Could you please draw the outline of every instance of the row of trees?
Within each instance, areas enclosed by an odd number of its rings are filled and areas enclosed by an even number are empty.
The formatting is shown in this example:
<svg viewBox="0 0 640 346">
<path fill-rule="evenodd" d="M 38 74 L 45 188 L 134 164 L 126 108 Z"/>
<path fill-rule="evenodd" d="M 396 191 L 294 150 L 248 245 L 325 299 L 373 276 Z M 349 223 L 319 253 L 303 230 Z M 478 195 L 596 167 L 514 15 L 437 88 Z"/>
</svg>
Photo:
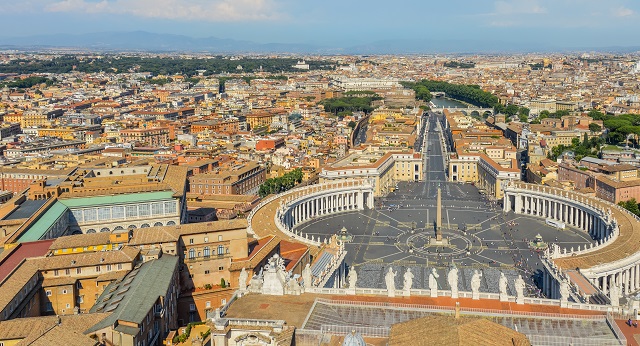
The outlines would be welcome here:
<svg viewBox="0 0 640 346">
<path fill-rule="evenodd" d="M 630 200 L 618 202 L 620 203 L 617 204 L 628 210 L 634 214 L 638 216 L 640 216 L 640 208 L 635 198 L 631 198 Z"/>
<path fill-rule="evenodd" d="M 303 173 L 301 169 L 297 168 L 279 177 L 267 179 L 259 188 L 259 196 L 263 198 L 271 194 L 275 194 L 283 192 L 288 190 L 292 188 L 297 184 L 301 182 L 303 178 Z"/>
<path fill-rule="evenodd" d="M 476 63 L 468 62 L 448 61 L 444 63 L 444 67 L 453 68 L 464 68 L 462 69 L 474 68 Z"/>
<path fill-rule="evenodd" d="M 376 94 L 369 95 L 371 96 L 361 97 L 348 96 L 337 98 L 332 98 L 323 100 L 318 103 L 319 105 L 323 105 L 325 111 L 333 113 L 337 116 L 346 113 L 350 113 L 356 111 L 362 111 L 368 114 L 376 108 L 372 105 L 372 101 L 381 100 L 382 98 Z"/>
<path fill-rule="evenodd" d="M 55 81 L 51 79 L 44 77 L 33 76 L 23 79 L 21 79 L 6 83 L 1 84 L 2 87 L 6 86 L 10 88 L 27 89 L 32 87 L 36 85 L 45 84 L 48 86 L 54 85 Z"/>
<path fill-rule="evenodd" d="M 197 74 L 197 70 L 206 70 L 205 75 L 224 73 L 245 72 L 249 73 L 261 71 L 275 73 L 299 71 L 292 67 L 298 61 L 293 58 L 248 58 L 232 59 L 222 56 L 211 58 L 190 59 L 178 57 L 127 57 L 108 55 L 101 58 L 66 55 L 49 60 L 27 60 L 21 59 L 12 61 L 7 64 L 0 65 L 0 73 L 17 73 L 21 74 L 36 73 L 67 73 L 74 70 L 91 73 L 104 71 L 115 72 L 131 72 L 135 71 L 150 72 L 156 75 L 161 74 L 185 74 L 191 76 Z M 307 61 L 312 70 L 333 68 L 333 61 Z M 238 65 L 242 66 L 242 71 L 237 70 Z"/>
<path fill-rule="evenodd" d="M 482 107 L 488 107 L 492 108 L 496 107 L 499 103 L 498 97 L 488 92 L 484 91 L 477 85 L 466 85 L 452 84 L 447 82 L 428 80 L 422 80 L 419 82 L 402 82 L 403 86 L 413 89 L 416 93 L 416 98 L 428 101 L 432 98 L 430 92 L 445 92 L 447 96 Z"/>
</svg>

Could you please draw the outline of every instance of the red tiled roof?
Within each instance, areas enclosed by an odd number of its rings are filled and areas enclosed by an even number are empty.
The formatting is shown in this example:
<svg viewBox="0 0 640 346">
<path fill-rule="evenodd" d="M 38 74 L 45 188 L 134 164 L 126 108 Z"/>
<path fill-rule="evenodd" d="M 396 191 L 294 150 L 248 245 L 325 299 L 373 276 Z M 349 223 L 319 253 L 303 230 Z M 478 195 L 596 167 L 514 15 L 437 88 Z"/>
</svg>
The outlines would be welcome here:
<svg viewBox="0 0 640 346">
<path fill-rule="evenodd" d="M 21 243 L 16 248 L 4 251 L 12 251 L 0 260 L 0 282 L 6 278 L 20 263 L 24 259 L 32 257 L 38 257 L 46 255 L 54 240 L 53 239 Z"/>
</svg>

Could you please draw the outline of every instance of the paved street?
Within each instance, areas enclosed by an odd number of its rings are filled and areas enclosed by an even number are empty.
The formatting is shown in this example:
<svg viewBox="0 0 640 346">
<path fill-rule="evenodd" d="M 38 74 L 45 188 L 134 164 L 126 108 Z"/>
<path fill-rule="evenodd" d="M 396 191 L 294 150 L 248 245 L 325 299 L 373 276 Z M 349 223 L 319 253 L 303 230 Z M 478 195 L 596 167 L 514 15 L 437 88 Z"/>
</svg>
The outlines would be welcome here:
<svg viewBox="0 0 640 346">
<path fill-rule="evenodd" d="M 364 268 L 368 265 L 382 265 L 436 267 L 443 271 L 453 263 L 458 267 L 481 268 L 497 268 L 517 272 L 533 284 L 541 267 L 537 253 L 529 249 L 528 242 L 539 233 L 546 242 L 552 242 L 568 248 L 582 246 L 592 241 L 587 233 L 573 229 L 557 230 L 546 225 L 544 219 L 514 214 L 503 214 L 499 203 L 487 201 L 474 185 L 446 182 L 439 135 L 435 130 L 435 122 L 431 120 L 425 143 L 426 176 L 423 182 L 402 182 L 398 184 L 398 189 L 387 196 L 376 200 L 376 209 L 345 213 L 316 219 L 303 224 L 298 228 L 304 232 L 322 238 L 336 233 L 344 226 L 353 237 L 353 241 L 345 246 L 348 252 L 346 260 L 348 264 Z M 443 236 L 450 244 L 443 246 L 430 245 L 430 238 L 435 236 L 436 197 L 438 186 L 442 191 L 442 216 Z"/>
</svg>

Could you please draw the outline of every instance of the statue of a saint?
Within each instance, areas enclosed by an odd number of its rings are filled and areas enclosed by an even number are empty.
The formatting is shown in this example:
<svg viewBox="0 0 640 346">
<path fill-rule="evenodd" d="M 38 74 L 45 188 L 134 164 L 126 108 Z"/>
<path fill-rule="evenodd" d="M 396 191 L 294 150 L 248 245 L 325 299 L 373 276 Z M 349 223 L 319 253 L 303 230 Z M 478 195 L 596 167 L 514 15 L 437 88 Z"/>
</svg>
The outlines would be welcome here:
<svg viewBox="0 0 640 346">
<path fill-rule="evenodd" d="M 349 271 L 348 278 L 349 289 L 354 289 L 356 288 L 357 278 L 357 273 L 354 267 L 351 267 Z"/>
<path fill-rule="evenodd" d="M 412 287 L 412 286 L 414 275 L 408 267 L 404 275 L 404 286 L 403 288 L 405 291 L 409 291 Z"/>
<path fill-rule="evenodd" d="M 439 276 L 435 268 L 432 268 L 431 272 L 429 275 L 429 281 L 430 296 L 433 297 L 437 297 L 437 292 L 438 286 L 437 279 Z"/>
<path fill-rule="evenodd" d="M 390 291 L 395 291 L 395 279 L 396 273 L 394 272 L 393 271 L 391 267 L 389 267 L 388 271 L 385 276 L 385 281 L 387 290 Z"/>
<path fill-rule="evenodd" d="M 562 302 L 567 302 L 569 298 L 569 287 L 568 283 L 564 280 L 561 280 L 560 285 L 560 298 Z"/>
<path fill-rule="evenodd" d="M 302 272 L 302 276 L 304 283 L 305 288 L 310 288 L 312 285 L 312 274 L 309 263 L 308 262 Z"/>
<path fill-rule="evenodd" d="M 481 280 L 482 274 L 476 270 L 474 270 L 474 273 L 471 280 L 472 298 L 475 299 L 479 299 L 479 291 L 481 283 Z"/>
<path fill-rule="evenodd" d="M 517 303 L 521 301 L 523 302 L 524 297 L 524 293 L 525 283 L 520 274 L 516 280 L 515 280 L 516 300 Z"/>
<path fill-rule="evenodd" d="M 240 273 L 239 278 L 239 288 L 242 292 L 243 291 L 246 289 L 247 285 L 248 274 L 245 268 L 243 267 Z"/>
<path fill-rule="evenodd" d="M 452 298 L 458 298 L 458 270 L 456 266 L 452 267 L 447 276 L 447 280 L 451 290 Z"/>
<path fill-rule="evenodd" d="M 499 280 L 499 293 L 502 295 L 506 295 L 507 293 L 507 286 L 508 284 L 507 279 L 503 272 L 501 272 Z"/>
<path fill-rule="evenodd" d="M 619 293 L 619 289 L 615 281 L 616 280 L 611 279 L 609 283 L 609 297 L 611 301 L 611 305 L 615 307 L 619 306 L 619 299 L 620 301 Z"/>
</svg>

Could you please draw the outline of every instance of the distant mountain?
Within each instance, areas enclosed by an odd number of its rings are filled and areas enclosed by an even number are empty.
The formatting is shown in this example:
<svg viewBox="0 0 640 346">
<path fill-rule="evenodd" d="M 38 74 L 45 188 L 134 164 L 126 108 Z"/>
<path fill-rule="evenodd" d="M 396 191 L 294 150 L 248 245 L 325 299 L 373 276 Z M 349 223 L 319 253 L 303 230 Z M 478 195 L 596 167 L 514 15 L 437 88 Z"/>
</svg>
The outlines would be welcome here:
<svg viewBox="0 0 640 346">
<path fill-rule="evenodd" d="M 496 41 L 420 39 L 411 40 L 403 39 L 374 41 L 369 43 L 343 47 L 306 44 L 261 43 L 213 37 L 197 38 L 181 35 L 153 33 L 142 31 L 132 32 L 105 32 L 82 34 L 65 34 L 39 35 L 23 37 L 0 37 L 0 48 L 23 49 L 32 50 L 51 48 L 80 48 L 99 51 L 137 51 L 160 52 L 197 52 L 220 53 L 291 53 L 314 54 L 410 54 L 455 53 L 461 54 L 492 53 L 562 52 L 601 51 L 625 53 L 639 51 L 640 47 L 557 47 L 542 43 Z"/>
<path fill-rule="evenodd" d="M 118 51 L 127 50 L 131 51 L 182 52 L 208 52 L 231 53 L 254 52 L 277 52 L 306 53 L 317 51 L 321 48 L 303 44 L 294 44 L 272 43 L 265 44 L 229 39 L 223 39 L 215 37 L 197 38 L 181 35 L 152 33 L 143 31 L 136 31 L 132 32 L 104 32 L 74 35 L 70 34 L 40 35 L 21 37 L 0 38 L 0 46 L 29 49 L 44 48 L 82 48 L 105 51 Z"/>
</svg>

